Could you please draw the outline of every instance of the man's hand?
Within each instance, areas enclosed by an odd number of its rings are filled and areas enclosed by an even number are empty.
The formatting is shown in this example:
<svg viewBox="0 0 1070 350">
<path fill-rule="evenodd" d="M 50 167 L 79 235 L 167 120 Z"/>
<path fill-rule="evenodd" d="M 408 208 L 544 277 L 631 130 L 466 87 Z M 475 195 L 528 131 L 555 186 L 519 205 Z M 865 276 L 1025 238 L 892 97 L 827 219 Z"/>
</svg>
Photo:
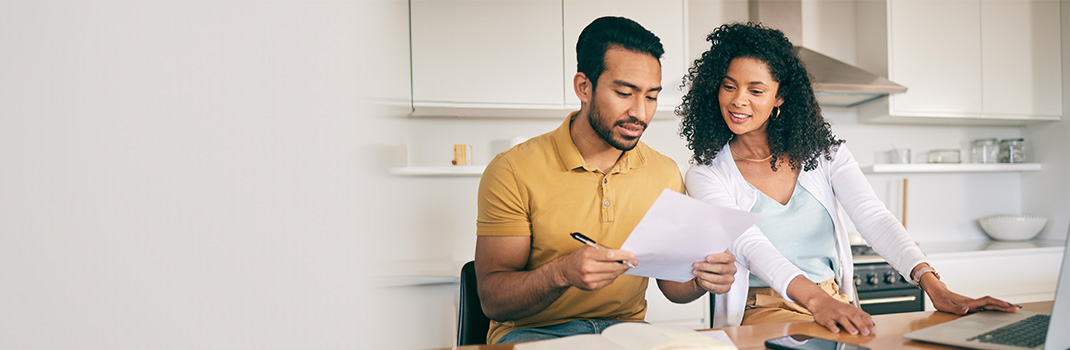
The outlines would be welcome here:
<svg viewBox="0 0 1070 350">
<path fill-rule="evenodd" d="M 584 246 L 570 254 L 551 261 L 555 276 L 559 276 L 557 282 L 560 287 L 574 286 L 583 290 L 595 290 L 603 288 L 609 285 L 619 276 L 629 269 L 627 265 L 620 263 L 621 259 L 638 266 L 634 253 L 628 251 L 605 248 L 601 249 L 589 246 Z"/>
<path fill-rule="evenodd" d="M 481 303 L 485 313 L 489 318 L 501 322 L 515 320 L 533 315 L 547 308 L 571 286 L 586 290 L 593 290 L 606 287 L 629 268 L 617 261 L 624 260 L 637 264 L 635 253 L 601 247 L 582 246 L 571 254 L 559 257 L 532 270 L 524 270 L 530 255 L 530 236 L 478 236 L 476 243 L 475 267 Z"/>
<path fill-rule="evenodd" d="M 698 286 L 704 290 L 716 294 L 722 294 L 728 292 L 734 280 L 734 274 L 736 273 L 735 260 L 735 256 L 731 253 L 726 251 L 721 253 L 707 255 L 704 261 L 694 263 L 692 273 L 696 278 L 695 280 Z"/>
<path fill-rule="evenodd" d="M 683 283 L 665 280 L 657 280 L 659 288 L 669 301 L 680 304 L 691 302 L 710 292 L 720 294 L 728 292 L 733 282 L 736 271 L 734 255 L 727 251 L 722 253 L 707 255 L 704 261 L 694 262 L 692 273 L 696 278 Z"/>
</svg>

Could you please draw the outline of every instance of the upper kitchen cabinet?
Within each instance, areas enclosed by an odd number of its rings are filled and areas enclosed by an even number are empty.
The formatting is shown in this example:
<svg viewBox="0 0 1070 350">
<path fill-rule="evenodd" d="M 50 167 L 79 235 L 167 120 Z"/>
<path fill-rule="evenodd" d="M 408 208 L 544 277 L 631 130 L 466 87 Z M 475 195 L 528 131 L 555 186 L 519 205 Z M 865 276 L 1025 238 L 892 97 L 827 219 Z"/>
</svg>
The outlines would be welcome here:
<svg viewBox="0 0 1070 350">
<path fill-rule="evenodd" d="M 684 0 L 509 0 L 411 0 L 411 20 L 413 116 L 456 117 L 540 117 L 563 118 L 568 112 L 580 108 L 572 84 L 576 69 L 575 44 L 582 29 L 594 19 L 606 15 L 624 16 L 635 20 L 660 37 L 665 48 L 662 59 L 663 91 L 659 96 L 658 117 L 671 117 L 673 108 L 679 104 L 682 94 L 679 87 L 685 70 Z"/>
<path fill-rule="evenodd" d="M 907 87 L 909 91 L 859 107 L 859 117 L 862 122 L 961 125 L 1020 125 L 1028 123 L 1060 120 L 1062 112 L 1060 2 L 1050 0 L 995 1 L 940 0 L 936 1 L 857 1 L 859 37 L 858 44 L 859 64 L 866 69 L 887 75 L 889 79 Z"/>
<path fill-rule="evenodd" d="M 662 90 L 658 97 L 658 116 L 672 116 L 673 110 L 680 103 L 683 93 L 680 88 L 687 64 L 687 56 L 684 50 L 684 30 L 685 18 L 684 5 L 682 0 L 564 0 L 564 58 L 565 66 L 563 78 L 565 92 L 565 106 L 570 109 L 579 109 L 580 103 L 574 92 L 573 77 L 576 71 L 577 60 L 575 55 L 576 45 L 580 32 L 595 19 L 604 16 L 619 16 L 629 18 L 636 21 L 659 37 L 665 50 L 661 59 L 662 73 Z"/>
<path fill-rule="evenodd" d="M 560 0 L 411 0 L 412 87 L 414 115 L 443 116 L 500 116 L 504 113 L 537 114 L 541 111 L 563 117 L 559 112 L 563 107 L 562 62 L 562 4 Z"/>
</svg>

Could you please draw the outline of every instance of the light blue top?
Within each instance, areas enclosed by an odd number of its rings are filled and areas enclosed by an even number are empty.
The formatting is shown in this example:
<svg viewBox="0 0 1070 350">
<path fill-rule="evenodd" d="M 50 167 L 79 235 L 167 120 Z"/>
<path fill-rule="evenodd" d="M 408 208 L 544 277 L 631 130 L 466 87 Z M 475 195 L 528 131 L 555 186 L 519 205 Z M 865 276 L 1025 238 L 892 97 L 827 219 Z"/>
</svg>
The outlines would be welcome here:
<svg viewBox="0 0 1070 350">
<path fill-rule="evenodd" d="M 815 197 L 797 182 L 787 205 L 783 205 L 759 191 L 754 205 L 750 211 L 763 214 L 756 225 L 778 251 L 793 264 L 806 273 L 808 279 L 816 283 L 831 279 L 836 276 L 835 266 L 838 266 L 834 225 L 830 214 Z M 751 274 L 749 278 L 751 287 L 769 287 L 766 282 Z"/>
</svg>

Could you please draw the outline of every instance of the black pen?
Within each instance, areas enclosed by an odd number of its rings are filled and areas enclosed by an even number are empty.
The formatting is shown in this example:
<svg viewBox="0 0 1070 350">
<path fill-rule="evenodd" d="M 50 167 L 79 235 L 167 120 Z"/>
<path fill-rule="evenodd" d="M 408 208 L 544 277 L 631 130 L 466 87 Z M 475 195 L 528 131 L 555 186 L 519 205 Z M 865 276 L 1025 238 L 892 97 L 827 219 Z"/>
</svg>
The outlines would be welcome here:
<svg viewBox="0 0 1070 350">
<path fill-rule="evenodd" d="M 594 247 L 598 249 L 605 249 L 600 246 L 593 240 L 578 232 L 574 232 L 569 235 L 578 241 L 579 241 L 590 246 Z M 631 268 L 635 267 L 633 264 L 625 260 L 618 260 L 619 263 L 626 265 Z"/>
</svg>

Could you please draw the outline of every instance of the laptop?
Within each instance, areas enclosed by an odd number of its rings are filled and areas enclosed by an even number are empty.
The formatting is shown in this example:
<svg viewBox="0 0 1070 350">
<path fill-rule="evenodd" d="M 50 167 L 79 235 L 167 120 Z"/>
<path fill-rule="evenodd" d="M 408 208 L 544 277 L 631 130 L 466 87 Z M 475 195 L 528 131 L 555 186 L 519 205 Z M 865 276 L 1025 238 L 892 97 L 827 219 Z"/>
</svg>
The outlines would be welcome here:
<svg viewBox="0 0 1070 350">
<path fill-rule="evenodd" d="M 1022 311 L 1015 313 L 1007 313 L 995 311 L 975 313 L 952 321 L 904 334 L 907 339 L 963 347 L 981 349 L 1070 349 L 1070 275 L 1070 236 L 1068 236 L 1063 258 L 1053 306 L 1050 314 Z"/>
</svg>

